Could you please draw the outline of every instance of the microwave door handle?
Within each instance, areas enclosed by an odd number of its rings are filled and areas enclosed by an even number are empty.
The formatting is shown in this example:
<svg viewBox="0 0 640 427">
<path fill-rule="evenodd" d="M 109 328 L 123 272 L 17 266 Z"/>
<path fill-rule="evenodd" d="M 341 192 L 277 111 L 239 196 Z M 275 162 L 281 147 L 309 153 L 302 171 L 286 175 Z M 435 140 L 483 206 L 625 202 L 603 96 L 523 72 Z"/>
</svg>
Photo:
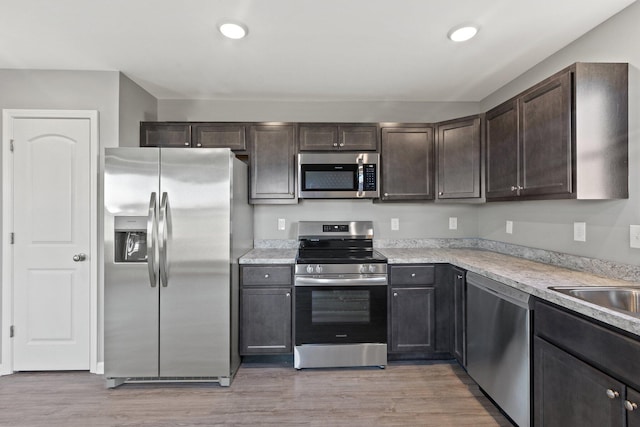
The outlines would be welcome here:
<svg viewBox="0 0 640 427">
<path fill-rule="evenodd" d="M 156 192 L 152 192 L 150 198 L 147 220 L 147 261 L 150 287 L 156 287 L 157 281 L 158 262 L 157 249 L 157 245 L 158 231 L 156 213 L 157 209 Z"/>
<path fill-rule="evenodd" d="M 358 184 L 357 197 L 363 197 L 364 195 L 364 168 L 362 156 L 359 156 L 357 160 L 358 166 Z"/>
</svg>

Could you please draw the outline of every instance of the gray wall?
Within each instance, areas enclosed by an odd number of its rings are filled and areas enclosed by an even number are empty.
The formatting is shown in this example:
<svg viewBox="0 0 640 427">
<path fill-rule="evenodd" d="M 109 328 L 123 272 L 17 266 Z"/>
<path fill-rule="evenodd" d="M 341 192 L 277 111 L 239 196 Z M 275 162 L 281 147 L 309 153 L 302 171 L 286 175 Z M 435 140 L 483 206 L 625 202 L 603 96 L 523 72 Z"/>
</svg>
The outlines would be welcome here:
<svg viewBox="0 0 640 427">
<path fill-rule="evenodd" d="M 574 62 L 626 62 L 630 64 L 629 91 L 629 199 L 616 201 L 560 201 L 491 203 L 478 209 L 478 221 L 479 237 L 578 255 L 598 258 L 640 266 L 640 249 L 630 249 L 629 244 L 629 224 L 640 224 L 640 50 L 637 45 L 640 38 L 640 3 L 636 3 L 550 57 L 488 97 L 481 102 L 481 110 L 486 111 L 555 72 Z M 587 242 L 577 242 L 573 240 L 573 222 L 587 222 Z M 505 220 L 514 221 L 514 233 L 510 235 L 505 233 Z"/>
<path fill-rule="evenodd" d="M 157 120 L 157 114 L 158 104 L 157 99 L 134 82 L 124 74 L 120 74 L 119 83 L 119 146 L 131 147 L 135 147 L 139 146 L 139 130 L 141 121 L 153 121 Z"/>
</svg>

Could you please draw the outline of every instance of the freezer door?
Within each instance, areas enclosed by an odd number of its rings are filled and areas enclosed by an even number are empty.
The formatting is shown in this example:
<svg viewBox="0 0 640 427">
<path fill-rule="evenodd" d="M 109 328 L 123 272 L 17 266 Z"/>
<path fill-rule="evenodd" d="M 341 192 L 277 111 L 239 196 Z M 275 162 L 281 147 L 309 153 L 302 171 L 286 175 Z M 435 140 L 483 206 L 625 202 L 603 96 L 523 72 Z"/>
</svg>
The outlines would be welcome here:
<svg viewBox="0 0 640 427">
<path fill-rule="evenodd" d="M 151 148 L 115 148 L 105 150 L 104 199 L 104 229 L 105 235 L 104 272 L 105 276 L 104 293 L 104 338 L 105 374 L 107 378 L 130 377 L 149 377 L 158 375 L 158 345 L 159 292 L 158 275 L 153 265 L 158 263 L 153 238 L 155 232 L 154 219 L 157 215 L 157 200 L 159 189 L 159 150 Z"/>
<path fill-rule="evenodd" d="M 161 251 L 160 260 L 161 269 L 160 316 L 160 377 L 230 376 L 230 291 L 230 214 L 232 163 L 229 149 L 203 149 L 163 148 L 161 152 L 160 217 L 159 227 Z"/>
</svg>

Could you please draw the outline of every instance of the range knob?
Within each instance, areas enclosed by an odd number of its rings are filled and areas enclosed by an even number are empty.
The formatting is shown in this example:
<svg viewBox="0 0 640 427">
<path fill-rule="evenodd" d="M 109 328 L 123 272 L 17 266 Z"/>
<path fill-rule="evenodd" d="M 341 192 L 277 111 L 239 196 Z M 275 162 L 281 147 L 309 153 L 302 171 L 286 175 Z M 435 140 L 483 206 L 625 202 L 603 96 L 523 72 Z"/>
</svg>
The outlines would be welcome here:
<svg viewBox="0 0 640 427">
<path fill-rule="evenodd" d="M 316 273 L 322 273 L 323 269 L 322 265 L 317 265 L 315 269 Z"/>
<path fill-rule="evenodd" d="M 368 269 L 369 273 L 374 273 L 376 272 L 376 268 L 375 265 L 369 265 Z"/>
<path fill-rule="evenodd" d="M 315 271 L 314 270 L 313 266 L 309 265 L 306 268 L 306 272 L 309 274 L 311 274 Z"/>
<path fill-rule="evenodd" d="M 368 270 L 367 265 L 361 265 L 359 270 L 361 274 L 367 273 Z"/>
</svg>

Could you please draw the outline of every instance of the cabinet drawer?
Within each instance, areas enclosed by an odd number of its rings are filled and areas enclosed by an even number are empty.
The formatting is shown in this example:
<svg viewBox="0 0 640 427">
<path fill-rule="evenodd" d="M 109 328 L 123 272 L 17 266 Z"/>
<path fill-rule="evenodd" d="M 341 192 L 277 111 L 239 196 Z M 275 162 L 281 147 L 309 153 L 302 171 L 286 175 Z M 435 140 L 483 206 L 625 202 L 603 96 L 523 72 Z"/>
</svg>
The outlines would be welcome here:
<svg viewBox="0 0 640 427">
<path fill-rule="evenodd" d="M 636 340 L 583 318 L 547 304 L 536 301 L 534 315 L 534 328 L 535 334 L 550 342 L 607 373 L 635 387 L 640 387 L 640 341 Z"/>
<path fill-rule="evenodd" d="M 261 286 L 270 285 L 292 285 L 292 267 L 287 265 L 288 266 L 242 266 L 242 286 L 253 286 L 257 285 Z"/>
<path fill-rule="evenodd" d="M 391 266 L 390 281 L 391 285 L 431 285 L 434 283 L 435 275 L 435 267 L 432 265 L 409 265 L 407 266 Z"/>
</svg>

